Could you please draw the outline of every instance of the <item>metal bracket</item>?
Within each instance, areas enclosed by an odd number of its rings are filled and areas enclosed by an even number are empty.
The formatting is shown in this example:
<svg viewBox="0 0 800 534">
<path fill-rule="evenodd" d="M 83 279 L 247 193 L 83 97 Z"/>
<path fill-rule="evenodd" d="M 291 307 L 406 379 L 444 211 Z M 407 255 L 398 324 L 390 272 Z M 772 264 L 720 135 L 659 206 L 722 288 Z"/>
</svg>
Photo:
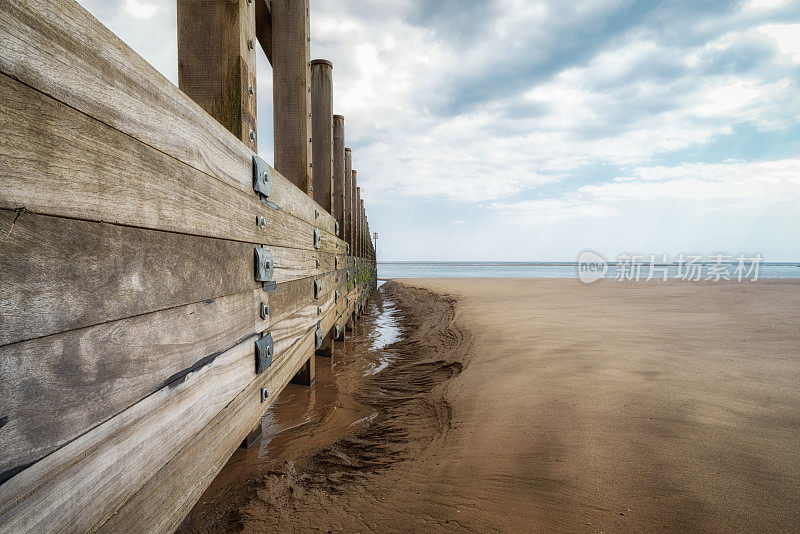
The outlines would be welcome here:
<svg viewBox="0 0 800 534">
<path fill-rule="evenodd" d="M 271 333 L 268 333 L 256 341 L 256 374 L 259 374 L 269 367 L 272 363 L 273 351 L 274 348 Z"/>
<path fill-rule="evenodd" d="M 316 330 L 315 335 L 316 340 L 315 345 L 315 349 L 320 349 L 322 346 L 323 340 L 323 336 L 321 328 L 318 327 Z"/>
<path fill-rule="evenodd" d="M 322 290 L 322 281 L 319 279 L 315 279 L 314 282 L 314 298 L 317 299 L 321 296 Z"/>
<path fill-rule="evenodd" d="M 316 249 L 320 249 L 321 245 L 321 238 L 322 238 L 320 230 L 318 228 L 314 228 L 314 248 Z"/>
<path fill-rule="evenodd" d="M 273 290 L 277 288 L 277 282 L 275 281 L 269 281 L 267 282 L 262 282 L 262 290 L 266 292 L 267 291 Z"/>
<path fill-rule="evenodd" d="M 274 262 L 271 253 L 268 248 L 262 247 L 255 247 L 255 280 L 261 282 L 269 282 L 272 278 L 274 267 Z"/>
<path fill-rule="evenodd" d="M 271 175 L 268 164 L 262 159 L 256 155 L 253 155 L 253 188 L 256 192 L 265 197 L 270 197 L 272 183 L 271 179 Z"/>
</svg>

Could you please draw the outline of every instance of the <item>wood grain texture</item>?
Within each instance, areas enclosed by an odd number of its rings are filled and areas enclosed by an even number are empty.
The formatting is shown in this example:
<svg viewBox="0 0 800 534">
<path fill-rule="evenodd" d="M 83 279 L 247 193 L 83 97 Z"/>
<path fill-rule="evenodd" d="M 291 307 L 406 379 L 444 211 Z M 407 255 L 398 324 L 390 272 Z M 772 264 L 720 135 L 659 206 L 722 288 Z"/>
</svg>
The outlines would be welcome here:
<svg viewBox="0 0 800 534">
<path fill-rule="evenodd" d="M 273 0 L 271 4 L 272 39 L 274 156 L 275 168 L 306 194 L 312 194 L 311 141 L 311 111 L 309 55 L 310 33 L 308 0 Z"/>
<path fill-rule="evenodd" d="M 162 230 L 296 248 L 313 249 L 313 227 L 317 226 L 261 202 L 251 190 L 246 193 L 217 180 L 193 168 L 4 75 L 0 75 L 0 133 L 5 141 L 0 147 L 0 173 L 5 181 L 0 196 L 0 208 L 24 208 L 33 212 L 95 220 Z M 343 251 L 344 243 L 322 227 L 322 251 L 332 252 Z M 267 219 L 267 229 L 261 229 L 256 222 L 260 215 Z M 316 205 L 306 197 L 307 205 Z"/>
<path fill-rule="evenodd" d="M 255 48 L 248 41 L 255 37 L 255 6 L 246 0 L 229 1 L 207 0 L 177 0 L 178 40 L 178 76 L 180 89 L 233 134 L 253 150 L 257 152 Z"/>
<path fill-rule="evenodd" d="M 258 399 L 260 387 L 269 387 L 271 403 L 277 396 L 271 392 L 281 390 L 314 352 L 314 330 L 305 334 L 265 373 L 259 376 L 196 435 L 152 478 L 138 491 L 100 528 L 100 532 L 141 532 L 141 525 L 149 525 L 153 532 L 173 532 L 184 518 L 205 489 L 219 472 L 248 431 L 258 423 L 269 404 L 261 404 Z M 338 307 L 324 316 L 319 327 L 326 331 L 347 312 L 347 307 L 341 302 Z"/>
<path fill-rule="evenodd" d="M 36 338 L 0 346 L 0 370 L 5 378 L 0 385 L 0 417 L 8 418 L 0 431 L 0 445 L 6 452 L 0 462 L 0 473 L 7 473 L 38 459 L 159 388 L 171 376 L 257 332 L 305 307 L 330 297 L 341 284 L 335 268 L 345 260 L 328 253 L 273 248 L 276 288 L 264 293 L 253 280 L 253 244 L 249 244 L 23 213 L 0 246 L 4 275 L 0 281 L 0 305 L 3 334 Z M 267 321 L 260 321 L 259 302 L 267 302 L 271 311 Z M 0 212 L 0 219 L 10 227 L 15 212 Z M 314 280 L 322 280 L 322 297 L 315 297 Z M 59 391 L 59 403 L 55 404 L 45 392 Z"/>
<path fill-rule="evenodd" d="M 361 188 L 357 185 L 355 199 L 354 210 L 356 217 L 355 244 L 355 255 L 358 257 L 363 257 L 363 251 L 362 247 L 363 243 L 363 216 L 361 196 Z"/>
<path fill-rule="evenodd" d="M 331 297 L 322 305 L 323 315 L 317 315 L 317 306 L 312 305 L 271 327 L 275 343 L 275 361 L 266 373 L 254 375 L 254 338 L 246 340 L 193 369 L 174 383 L 160 389 L 25 469 L 0 486 L 0 532 L 57 531 L 92 531 L 105 521 L 151 479 L 190 442 L 209 429 L 220 412 L 229 409 L 243 390 L 258 392 L 253 383 L 263 384 L 287 365 L 295 370 L 301 362 L 290 361 L 295 353 L 292 349 L 307 342 L 319 323 L 329 327 L 335 320 L 339 310 Z M 158 488 L 174 490 L 177 483 L 190 493 L 200 482 L 187 473 L 172 482 L 161 480 L 157 483 Z M 175 500 L 185 496 L 175 494 L 165 502 L 151 501 L 146 506 L 160 508 L 165 518 L 178 521 Z M 149 532 L 162 530 L 136 516 L 137 526 L 130 532 Z M 257 421 L 251 417 L 235 437 L 237 446 Z M 226 414 L 228 435 L 241 421 Z M 266 407 L 259 403 L 255 405 L 259 416 Z M 208 447 L 214 454 L 224 447 Z M 221 464 L 207 467 L 219 470 Z"/>
<path fill-rule="evenodd" d="M 313 60 L 310 65 L 311 73 L 312 143 L 312 156 L 313 198 L 323 209 L 332 214 L 332 179 L 333 170 L 332 166 L 333 130 L 333 95 L 332 64 L 326 60 Z"/>
<path fill-rule="evenodd" d="M 252 190 L 252 150 L 229 132 L 200 107 L 73 0 L 0 0 L 0 40 L 3 44 L 3 52 L 0 56 L 0 71 L 202 172 L 216 180 L 250 194 Z M 270 200 L 288 213 L 333 234 L 335 220 L 325 213 L 317 220 L 313 213 L 320 208 L 280 173 L 272 171 L 273 186 Z"/>
<path fill-rule="evenodd" d="M 261 286 L 253 280 L 253 250 L 257 244 L 201 237 L 0 209 L 0 235 L 7 236 L 0 243 L 0 345 L 17 342 L 205 300 L 257 289 Z M 304 279 L 305 296 L 310 298 L 314 291 L 307 288 L 314 278 L 336 269 L 336 257 L 343 266 L 345 256 L 318 251 L 273 247 L 269 247 L 275 264 L 273 279 L 278 285 L 273 296 L 288 290 L 287 282 Z M 295 302 L 283 298 L 275 308 L 277 312 L 290 313 Z M 288 294 L 301 296 L 293 288 Z"/>
<path fill-rule="evenodd" d="M 259 285 L 253 278 L 253 244 L 48 216 L 0 209 L 0 232 L 5 238 L 0 243 L 0 345 L 53 334 L 190 303 L 257 289 Z M 287 249 L 279 254 L 283 263 L 288 263 L 287 252 L 296 249 Z M 286 277 L 286 272 L 282 269 L 275 273 L 277 278 Z"/>
<path fill-rule="evenodd" d="M 345 169 L 346 165 L 345 158 L 345 138 L 344 117 L 340 115 L 333 115 L 333 187 L 332 191 L 333 201 L 333 214 L 335 219 L 338 223 L 339 229 L 338 237 L 346 242 L 345 231 Z"/>
<path fill-rule="evenodd" d="M 351 226 L 350 249 L 350 254 L 356 257 L 358 256 L 357 251 L 357 237 L 358 213 L 356 208 L 357 206 L 357 193 L 358 189 L 357 180 L 357 172 L 354 168 L 351 172 Z"/>
<path fill-rule="evenodd" d="M 354 188 L 353 187 L 352 156 L 352 152 L 350 148 L 345 148 L 345 195 L 344 199 L 345 225 L 345 234 L 342 236 L 348 245 L 348 254 L 352 254 L 352 209 Z"/>
<path fill-rule="evenodd" d="M 6 479 L 17 469 L 38 460 L 152 393 L 180 379 L 180 374 L 228 349 L 267 327 L 267 321 L 261 321 L 254 303 L 253 291 L 243 293 L 101 324 L 96 326 L 0 347 L 0 411 L 7 423 L 0 429 L 0 447 L 4 452 L 0 461 L 0 479 Z"/>
</svg>

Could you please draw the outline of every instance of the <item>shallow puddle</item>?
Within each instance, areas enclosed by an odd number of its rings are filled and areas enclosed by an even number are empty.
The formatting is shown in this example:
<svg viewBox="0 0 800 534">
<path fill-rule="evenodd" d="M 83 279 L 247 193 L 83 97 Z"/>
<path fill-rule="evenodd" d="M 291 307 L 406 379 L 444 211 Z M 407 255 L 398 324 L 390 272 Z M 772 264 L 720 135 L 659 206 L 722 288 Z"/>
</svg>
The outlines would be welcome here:
<svg viewBox="0 0 800 534">
<path fill-rule="evenodd" d="M 346 332 L 345 341 L 334 343 L 334 357 L 316 356 L 316 378 L 314 386 L 308 387 L 292 384 L 287 385 L 262 417 L 262 438 L 249 449 L 239 448 L 200 499 L 179 531 L 190 532 L 205 531 L 211 521 L 225 520 L 212 510 L 221 501 L 229 500 L 233 505 L 237 493 L 246 491 L 247 481 L 297 457 L 335 442 L 356 426 L 369 423 L 378 413 L 356 400 L 356 393 L 365 379 L 382 371 L 393 361 L 390 345 L 401 338 L 397 306 L 378 289 L 371 298 L 366 312 L 360 319 L 353 332 Z"/>
</svg>

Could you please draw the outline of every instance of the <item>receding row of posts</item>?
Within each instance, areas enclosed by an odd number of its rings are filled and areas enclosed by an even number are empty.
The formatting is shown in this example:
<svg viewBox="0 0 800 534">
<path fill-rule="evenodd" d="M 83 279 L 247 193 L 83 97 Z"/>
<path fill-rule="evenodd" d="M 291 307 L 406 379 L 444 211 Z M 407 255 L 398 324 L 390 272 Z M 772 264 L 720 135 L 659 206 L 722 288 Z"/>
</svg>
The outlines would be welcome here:
<svg viewBox="0 0 800 534">
<path fill-rule="evenodd" d="M 348 242 L 351 256 L 367 257 L 373 249 L 350 149 L 345 147 L 345 117 L 333 114 L 333 64 L 325 59 L 310 60 L 310 23 L 309 0 L 219 0 L 213 1 L 177 0 L 179 85 L 181 89 L 230 131 L 257 153 L 256 69 L 255 46 L 260 44 L 272 66 L 273 82 L 274 168 L 313 199 L 338 222 L 339 237 Z"/>
</svg>

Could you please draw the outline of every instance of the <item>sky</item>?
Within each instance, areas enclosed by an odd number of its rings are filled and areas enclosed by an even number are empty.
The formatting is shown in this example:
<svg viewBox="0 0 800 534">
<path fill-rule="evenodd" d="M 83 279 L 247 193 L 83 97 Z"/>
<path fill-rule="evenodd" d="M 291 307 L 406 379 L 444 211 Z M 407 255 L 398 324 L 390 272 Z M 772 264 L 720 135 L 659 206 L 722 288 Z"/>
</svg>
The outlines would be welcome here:
<svg viewBox="0 0 800 534">
<path fill-rule="evenodd" d="M 378 261 L 574 261 L 582 249 L 593 249 L 611 259 L 620 254 L 761 254 L 766 261 L 800 261 L 800 4 L 797 0 L 687 1 L 358 0 L 311 0 L 311 54 L 334 63 L 334 112 L 345 116 L 345 128 L 372 230 L 378 233 Z M 168 78 L 177 85 L 176 0 L 79 0 L 81 4 Z M 258 46 L 259 154 L 270 162 L 273 157 L 271 68 Z"/>
</svg>

